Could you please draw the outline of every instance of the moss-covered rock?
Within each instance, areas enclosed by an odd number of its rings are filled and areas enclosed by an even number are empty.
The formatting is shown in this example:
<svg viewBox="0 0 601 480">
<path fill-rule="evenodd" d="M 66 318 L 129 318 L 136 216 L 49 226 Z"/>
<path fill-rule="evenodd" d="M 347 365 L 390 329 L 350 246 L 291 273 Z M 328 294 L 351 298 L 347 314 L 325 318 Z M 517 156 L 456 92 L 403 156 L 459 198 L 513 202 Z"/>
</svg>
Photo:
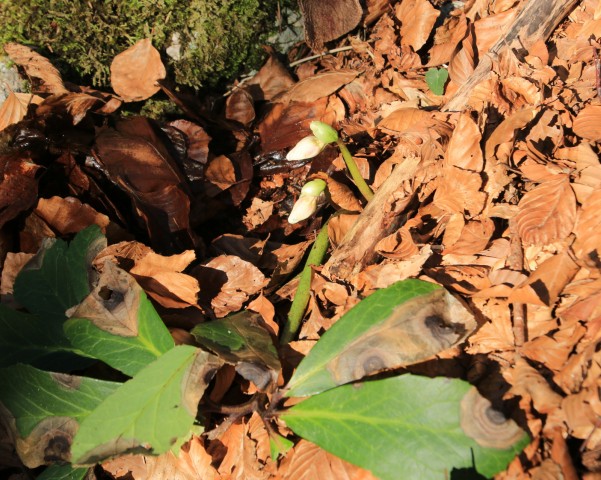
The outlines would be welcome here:
<svg viewBox="0 0 601 480">
<path fill-rule="evenodd" d="M 278 3 L 291 4 L 293 0 L 191 0 L 187 2 L 172 0 L 0 0 L 0 44 L 11 40 L 39 47 L 75 79 L 90 82 L 97 86 L 106 86 L 109 82 L 109 67 L 114 56 L 132 45 L 139 39 L 152 36 L 154 44 L 164 55 L 172 76 L 177 83 L 194 87 L 213 85 L 221 80 L 231 78 L 245 68 L 254 68 L 261 59 L 260 41 L 274 28 Z"/>
</svg>

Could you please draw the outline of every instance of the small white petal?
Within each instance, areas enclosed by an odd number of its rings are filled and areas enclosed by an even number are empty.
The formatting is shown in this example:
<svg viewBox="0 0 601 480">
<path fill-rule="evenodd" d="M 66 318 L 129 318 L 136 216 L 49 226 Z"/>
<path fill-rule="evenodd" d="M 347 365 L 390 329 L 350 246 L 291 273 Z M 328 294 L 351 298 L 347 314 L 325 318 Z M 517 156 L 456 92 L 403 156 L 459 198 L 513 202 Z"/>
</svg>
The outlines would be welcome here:
<svg viewBox="0 0 601 480">
<path fill-rule="evenodd" d="M 303 160 L 315 157 L 322 151 L 325 146 L 317 137 L 312 135 L 302 139 L 290 150 L 286 156 L 286 160 L 291 161 Z"/>
<path fill-rule="evenodd" d="M 310 217 L 317 209 L 317 201 L 318 197 L 314 196 L 301 195 L 296 202 L 293 207 L 288 219 L 288 223 L 292 224 L 297 223 L 306 219 Z"/>
</svg>

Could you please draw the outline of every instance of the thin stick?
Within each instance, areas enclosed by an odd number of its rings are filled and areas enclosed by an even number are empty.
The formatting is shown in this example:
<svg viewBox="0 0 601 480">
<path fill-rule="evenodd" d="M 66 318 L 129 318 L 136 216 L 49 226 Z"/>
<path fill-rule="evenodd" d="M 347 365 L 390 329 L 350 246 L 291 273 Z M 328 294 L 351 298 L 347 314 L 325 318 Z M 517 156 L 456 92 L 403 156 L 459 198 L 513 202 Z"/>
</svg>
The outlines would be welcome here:
<svg viewBox="0 0 601 480">
<path fill-rule="evenodd" d="M 303 63 L 317 59 L 324 56 L 341 52 L 346 51 L 352 50 L 354 48 L 351 46 L 344 46 L 346 47 L 341 47 L 330 50 L 325 52 L 300 59 L 290 63 L 289 66 L 294 67 Z"/>
</svg>

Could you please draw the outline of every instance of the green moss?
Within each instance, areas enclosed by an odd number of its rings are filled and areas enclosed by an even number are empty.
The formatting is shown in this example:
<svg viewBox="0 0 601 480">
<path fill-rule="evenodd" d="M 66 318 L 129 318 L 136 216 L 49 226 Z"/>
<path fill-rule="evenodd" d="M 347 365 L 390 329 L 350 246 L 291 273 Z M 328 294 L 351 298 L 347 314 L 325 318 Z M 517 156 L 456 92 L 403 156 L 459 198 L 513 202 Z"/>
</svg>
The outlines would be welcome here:
<svg viewBox="0 0 601 480">
<path fill-rule="evenodd" d="M 164 56 L 176 83 L 197 88 L 204 85 L 214 85 L 225 79 L 232 78 L 243 69 L 255 67 L 261 55 L 260 43 L 269 31 L 275 29 L 275 13 L 279 3 L 290 4 L 292 0 L 193 0 L 186 2 L 171 0 L 0 0 L 0 43 L 15 41 L 39 47 L 76 80 L 90 81 L 97 86 L 108 86 L 110 74 L 109 68 L 113 57 L 140 39 L 152 35 L 154 45 L 164 54 L 169 46 L 171 54 L 179 51 L 179 60 Z M 171 43 L 178 37 L 180 48 Z"/>
</svg>

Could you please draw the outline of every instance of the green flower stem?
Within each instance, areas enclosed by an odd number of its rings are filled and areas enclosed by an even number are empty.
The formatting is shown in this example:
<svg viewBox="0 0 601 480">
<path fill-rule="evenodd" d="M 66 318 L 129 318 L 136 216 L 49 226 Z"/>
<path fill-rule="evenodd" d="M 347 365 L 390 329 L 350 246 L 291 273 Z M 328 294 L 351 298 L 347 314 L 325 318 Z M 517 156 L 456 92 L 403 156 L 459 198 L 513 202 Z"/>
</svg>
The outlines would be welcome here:
<svg viewBox="0 0 601 480">
<path fill-rule="evenodd" d="M 341 152 L 346 165 L 353 180 L 360 192 L 367 201 L 370 201 L 374 195 L 372 190 L 366 183 L 361 175 L 357 166 L 350 152 L 346 146 L 341 139 L 337 139 L 337 144 Z"/>
<path fill-rule="evenodd" d="M 299 328 L 310 298 L 310 290 L 313 271 L 312 266 L 320 265 L 324 258 L 329 244 L 328 233 L 328 223 L 326 222 L 322 227 L 316 238 L 300 276 L 300 280 L 285 324 L 281 336 L 281 344 L 287 344 L 294 338 Z"/>
</svg>

